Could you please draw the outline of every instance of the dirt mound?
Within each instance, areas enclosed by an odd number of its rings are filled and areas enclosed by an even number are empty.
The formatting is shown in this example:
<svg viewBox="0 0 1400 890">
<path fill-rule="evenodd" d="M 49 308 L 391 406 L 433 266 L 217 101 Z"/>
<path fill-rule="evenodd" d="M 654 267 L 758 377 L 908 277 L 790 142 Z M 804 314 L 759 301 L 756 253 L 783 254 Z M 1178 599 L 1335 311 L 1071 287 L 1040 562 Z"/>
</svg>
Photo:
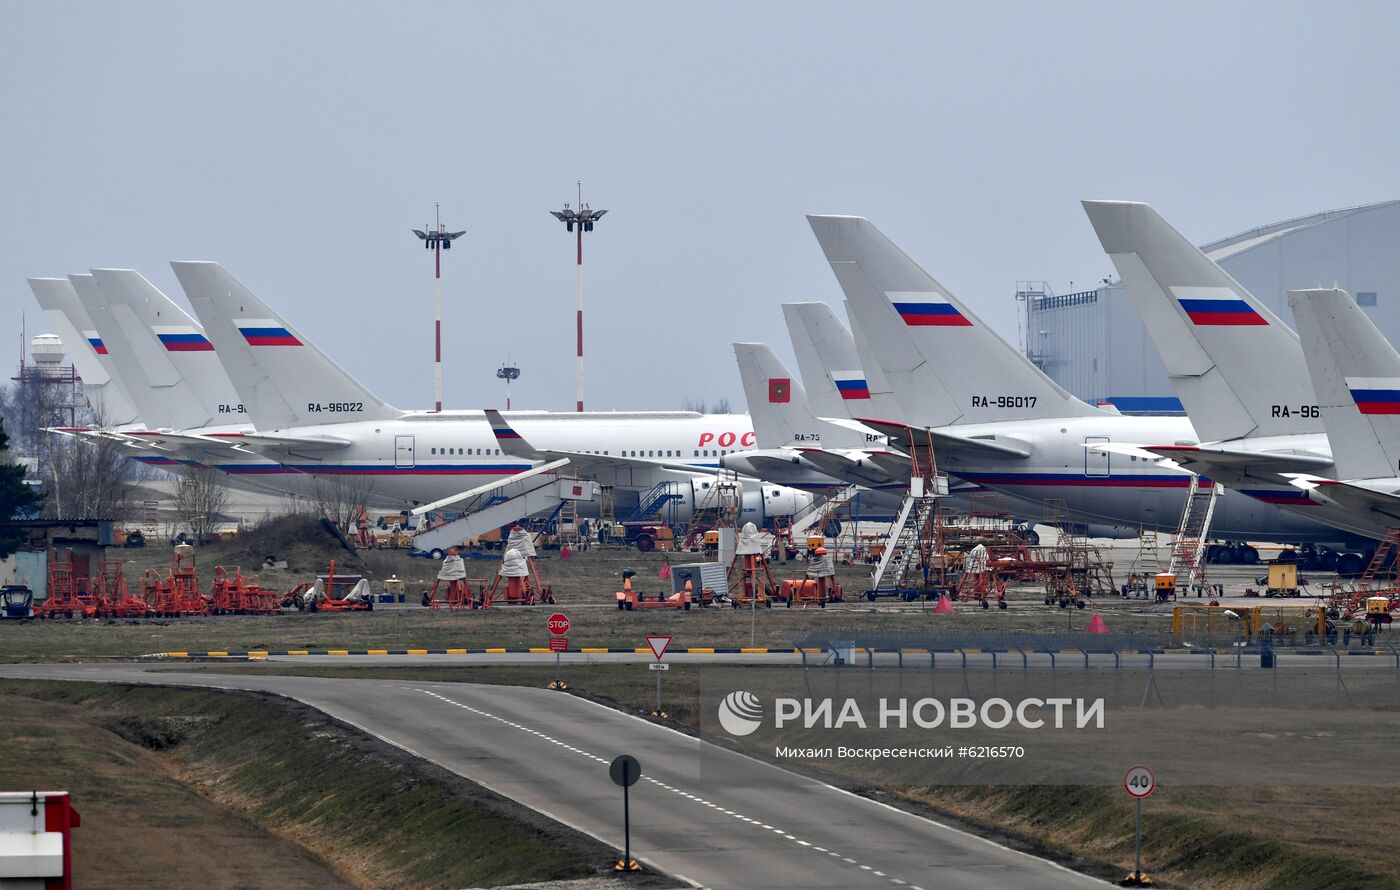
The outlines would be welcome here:
<svg viewBox="0 0 1400 890">
<path fill-rule="evenodd" d="M 305 515 L 289 515 L 267 521 L 231 540 L 211 543 L 199 549 L 199 565 L 238 565 L 248 574 L 261 572 L 265 559 L 286 560 L 288 572 L 298 575 L 309 575 L 325 571 L 330 560 L 336 560 L 338 573 L 363 574 L 366 568 L 357 554 L 346 546 L 331 524 L 319 518 Z"/>
</svg>

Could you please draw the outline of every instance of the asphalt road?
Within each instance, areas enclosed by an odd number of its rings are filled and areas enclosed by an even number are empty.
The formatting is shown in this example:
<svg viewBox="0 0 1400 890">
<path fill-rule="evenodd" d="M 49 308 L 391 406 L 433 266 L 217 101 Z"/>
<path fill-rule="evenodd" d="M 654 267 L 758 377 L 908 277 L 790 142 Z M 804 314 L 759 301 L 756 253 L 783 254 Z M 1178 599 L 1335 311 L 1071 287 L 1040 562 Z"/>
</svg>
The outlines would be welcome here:
<svg viewBox="0 0 1400 890">
<path fill-rule="evenodd" d="M 631 793 L 632 841 L 635 858 L 697 886 L 731 888 L 897 887 L 918 888 L 1079 888 L 1109 886 L 1049 862 L 576 697 L 537 689 L 452 683 L 197 674 L 127 665 L 17 665 L 0 665 L 0 677 L 170 684 L 264 690 L 292 697 L 612 845 L 622 847 L 621 790 L 608 778 L 608 763 L 621 752 L 639 759 L 644 776 Z"/>
</svg>

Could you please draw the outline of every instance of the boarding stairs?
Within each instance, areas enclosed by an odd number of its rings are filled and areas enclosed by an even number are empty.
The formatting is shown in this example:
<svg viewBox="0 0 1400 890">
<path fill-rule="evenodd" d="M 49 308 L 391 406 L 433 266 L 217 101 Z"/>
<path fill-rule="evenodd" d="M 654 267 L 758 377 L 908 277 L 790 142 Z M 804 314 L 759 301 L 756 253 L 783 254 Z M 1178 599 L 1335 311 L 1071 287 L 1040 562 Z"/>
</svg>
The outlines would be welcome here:
<svg viewBox="0 0 1400 890">
<path fill-rule="evenodd" d="M 421 527 L 412 540 L 417 550 L 444 551 L 492 530 L 508 526 L 525 517 L 559 509 L 564 502 L 589 501 L 596 499 L 598 486 L 595 482 L 558 478 L 557 471 L 570 462 L 566 458 L 548 462 L 500 481 L 469 490 L 415 509 L 412 515 L 419 516 L 451 506 L 462 511 L 461 517 L 429 529 Z"/>
<path fill-rule="evenodd" d="M 693 550 L 700 546 L 705 531 L 726 528 L 734 529 L 737 535 L 739 528 L 739 519 L 742 514 L 742 487 L 736 472 L 720 470 L 708 489 L 703 489 L 704 493 L 699 502 L 695 504 L 688 526 L 688 533 L 681 549 Z"/>
<path fill-rule="evenodd" d="M 1160 540 L 1158 532 L 1154 529 L 1142 528 L 1138 538 L 1138 549 L 1129 569 L 1126 591 L 1125 595 L 1134 595 L 1142 597 L 1151 597 L 1154 583 L 1152 579 L 1163 570 L 1162 562 L 1159 554 Z"/>
<path fill-rule="evenodd" d="M 578 519 L 577 502 L 573 500 L 563 500 L 560 504 L 555 517 L 555 525 L 556 537 L 559 544 L 564 545 L 577 546 L 580 542 Z"/>
<path fill-rule="evenodd" d="M 814 502 L 795 515 L 789 530 L 792 540 L 799 540 L 805 537 L 810 530 L 823 531 L 829 519 L 842 507 L 850 503 L 863 489 L 858 485 L 848 485 L 820 502 Z"/>
<path fill-rule="evenodd" d="M 662 481 L 640 495 L 637 506 L 624 515 L 623 522 L 674 522 L 677 505 L 685 498 L 678 490 L 680 483 L 673 481 Z M 670 514 L 663 518 L 663 513 Z"/>
<path fill-rule="evenodd" d="M 1375 552 L 1359 579 L 1348 589 L 1334 588 L 1328 607 L 1329 612 L 1334 611 L 1342 617 L 1348 617 L 1360 610 L 1368 597 L 1385 596 L 1393 601 L 1400 597 L 1400 580 L 1396 576 L 1396 557 L 1400 550 L 1400 529 L 1390 528 L 1380 541 Z"/>
<path fill-rule="evenodd" d="M 1197 585 L 1206 586 L 1206 543 L 1217 502 L 1223 493 L 1223 487 L 1193 473 L 1188 489 L 1187 496 L 1181 519 L 1172 543 L 1167 572 L 1176 576 L 1179 584 L 1184 581 L 1186 586 Z"/>
<path fill-rule="evenodd" d="M 931 436 L 924 430 L 910 429 L 907 451 L 911 459 L 911 474 L 909 486 L 876 567 L 872 573 L 871 588 L 866 595 L 871 598 L 906 589 L 915 581 L 922 585 L 926 578 L 909 579 L 910 566 L 929 567 L 937 539 L 939 501 L 948 495 L 948 478 L 938 474 Z"/>
</svg>

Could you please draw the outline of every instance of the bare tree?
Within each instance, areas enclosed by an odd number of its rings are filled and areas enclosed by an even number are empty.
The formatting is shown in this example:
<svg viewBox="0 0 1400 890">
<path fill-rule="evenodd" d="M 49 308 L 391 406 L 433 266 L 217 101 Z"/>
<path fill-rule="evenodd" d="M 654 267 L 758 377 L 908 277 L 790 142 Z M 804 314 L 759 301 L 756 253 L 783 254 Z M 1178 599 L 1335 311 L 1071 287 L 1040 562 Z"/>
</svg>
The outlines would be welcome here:
<svg viewBox="0 0 1400 890">
<path fill-rule="evenodd" d="M 703 399 L 694 399 L 687 396 L 682 402 L 682 410 L 691 411 L 703 414 L 727 414 L 731 412 L 731 404 L 728 396 L 723 396 L 710 402 Z"/>
<path fill-rule="evenodd" d="M 373 490 L 373 482 L 369 477 L 348 475 L 337 476 L 316 476 L 312 489 L 311 499 L 318 514 L 330 521 L 342 530 L 348 529 L 352 521 L 357 518 Z"/>
<path fill-rule="evenodd" d="M 204 544 L 213 532 L 215 525 L 227 506 L 229 491 L 226 476 L 218 470 L 204 466 L 185 466 L 181 470 L 175 493 L 175 506 L 177 513 L 190 527 L 198 543 Z"/>
</svg>

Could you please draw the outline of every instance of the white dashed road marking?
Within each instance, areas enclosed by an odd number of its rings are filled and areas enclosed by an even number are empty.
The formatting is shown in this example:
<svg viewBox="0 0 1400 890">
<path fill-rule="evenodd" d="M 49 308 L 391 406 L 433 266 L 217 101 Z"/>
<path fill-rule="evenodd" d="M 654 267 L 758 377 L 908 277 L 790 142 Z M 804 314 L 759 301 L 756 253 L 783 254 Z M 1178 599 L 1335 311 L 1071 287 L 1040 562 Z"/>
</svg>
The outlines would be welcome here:
<svg viewBox="0 0 1400 890">
<path fill-rule="evenodd" d="M 660 788 L 671 792 L 679 796 L 730 815 L 779 835 L 783 838 L 815 852 L 821 852 L 879 876 L 886 877 L 885 873 L 875 870 L 872 866 L 860 863 L 855 859 L 813 845 L 783 830 L 744 816 L 736 811 L 725 809 L 714 803 L 648 776 L 643 778 Z M 543 732 L 425 689 L 417 689 L 422 693 L 456 707 L 538 737 L 571 752 L 605 765 L 609 760 L 570 745 Z M 893 883 L 903 885 L 907 882 L 891 877 Z M 910 890 L 921 890 L 916 884 Z"/>
</svg>

